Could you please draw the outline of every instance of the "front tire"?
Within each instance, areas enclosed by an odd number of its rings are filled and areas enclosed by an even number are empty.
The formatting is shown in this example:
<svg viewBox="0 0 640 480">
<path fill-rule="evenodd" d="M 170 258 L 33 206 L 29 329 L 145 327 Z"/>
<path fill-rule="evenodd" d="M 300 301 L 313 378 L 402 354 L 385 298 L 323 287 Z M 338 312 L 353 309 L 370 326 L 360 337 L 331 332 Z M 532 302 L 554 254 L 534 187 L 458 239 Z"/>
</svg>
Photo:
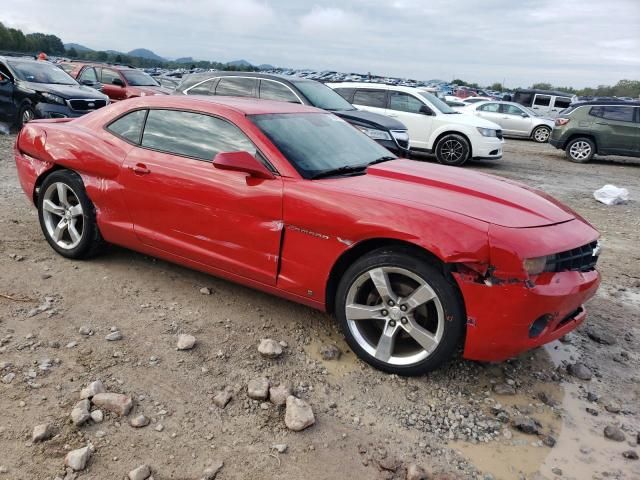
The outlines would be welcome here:
<svg viewBox="0 0 640 480">
<path fill-rule="evenodd" d="M 567 145 L 565 150 L 567 158 L 571 161 L 577 163 L 588 163 L 594 156 L 596 148 L 594 142 L 590 139 L 586 137 L 579 137 L 571 140 Z"/>
<path fill-rule="evenodd" d="M 23 105 L 20 109 L 16 121 L 16 127 L 18 131 L 27 123 L 35 118 L 35 112 L 30 105 Z"/>
<path fill-rule="evenodd" d="M 537 143 L 547 143 L 549 139 L 551 133 L 551 129 L 543 126 L 539 126 L 533 130 L 531 138 Z"/>
<path fill-rule="evenodd" d="M 82 179 L 77 173 L 67 170 L 58 170 L 47 176 L 40 187 L 37 204 L 40 224 L 46 240 L 55 251 L 66 258 L 81 259 L 90 257 L 97 253 L 104 244 L 97 225 L 94 206 L 86 193 Z"/>
<path fill-rule="evenodd" d="M 470 147 L 466 139 L 460 135 L 454 134 L 448 134 L 441 138 L 436 145 L 435 152 L 437 160 L 441 164 L 453 166 L 461 166 L 469 159 L 471 151 Z"/>
<path fill-rule="evenodd" d="M 371 252 L 357 260 L 344 274 L 339 284 L 336 295 L 336 316 L 341 326 L 348 344 L 360 358 L 374 367 L 389 373 L 408 376 L 424 374 L 441 366 L 453 356 L 457 349 L 464 330 L 464 310 L 458 292 L 437 267 L 407 249 L 395 249 L 383 248 Z"/>
</svg>

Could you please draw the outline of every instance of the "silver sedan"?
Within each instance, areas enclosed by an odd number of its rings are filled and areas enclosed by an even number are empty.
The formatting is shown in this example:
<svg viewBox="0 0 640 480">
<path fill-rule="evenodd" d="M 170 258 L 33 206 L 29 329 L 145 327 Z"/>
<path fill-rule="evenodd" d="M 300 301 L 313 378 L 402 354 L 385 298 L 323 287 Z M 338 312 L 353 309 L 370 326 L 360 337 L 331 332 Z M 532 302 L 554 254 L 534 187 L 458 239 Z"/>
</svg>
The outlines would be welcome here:
<svg viewBox="0 0 640 480">
<path fill-rule="evenodd" d="M 471 105 L 456 108 L 459 112 L 475 115 L 495 123 L 501 126 L 505 136 L 529 138 L 538 143 L 547 143 L 555 122 L 552 119 L 541 117 L 533 111 L 517 103 L 502 101 L 485 101 L 475 103 Z"/>
</svg>

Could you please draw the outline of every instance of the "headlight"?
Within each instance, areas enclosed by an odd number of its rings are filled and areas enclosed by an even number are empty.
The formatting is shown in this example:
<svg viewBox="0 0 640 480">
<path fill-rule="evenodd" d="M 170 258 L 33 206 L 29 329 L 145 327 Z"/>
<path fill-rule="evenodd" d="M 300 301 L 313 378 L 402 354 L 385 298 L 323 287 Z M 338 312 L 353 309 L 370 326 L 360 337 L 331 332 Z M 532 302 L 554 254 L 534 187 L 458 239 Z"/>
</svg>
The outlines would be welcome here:
<svg viewBox="0 0 640 480">
<path fill-rule="evenodd" d="M 548 256 L 542 256 L 544 257 L 539 257 L 527 259 L 523 260 L 523 266 L 526 272 L 530 275 L 537 275 L 541 273 L 545 270 L 546 265 L 549 258 Z"/>
<path fill-rule="evenodd" d="M 364 127 L 360 126 L 356 126 L 357 130 L 358 129 L 374 140 L 392 140 L 391 136 L 388 132 L 381 130 Z"/>
<path fill-rule="evenodd" d="M 52 103 L 63 105 L 65 105 L 65 100 L 61 97 L 57 95 L 47 92 L 42 92 L 41 95 L 47 102 Z"/>
<path fill-rule="evenodd" d="M 497 137 L 497 131 L 493 129 L 478 127 L 477 128 L 478 132 L 483 136 L 488 137 Z"/>
<path fill-rule="evenodd" d="M 394 138 L 399 141 L 409 142 L 409 135 L 407 131 L 401 130 L 393 131 L 392 129 L 391 133 Z"/>
</svg>

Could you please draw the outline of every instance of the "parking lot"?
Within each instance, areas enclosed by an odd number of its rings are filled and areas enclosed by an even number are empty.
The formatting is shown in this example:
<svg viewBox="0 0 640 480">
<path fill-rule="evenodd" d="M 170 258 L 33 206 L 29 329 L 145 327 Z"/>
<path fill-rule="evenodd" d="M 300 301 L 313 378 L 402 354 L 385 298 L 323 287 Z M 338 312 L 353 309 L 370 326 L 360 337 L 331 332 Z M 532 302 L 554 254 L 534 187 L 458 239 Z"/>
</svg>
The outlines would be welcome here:
<svg viewBox="0 0 640 480">
<path fill-rule="evenodd" d="M 0 378 L 13 373 L 13 380 L 0 382 L 0 478 L 47 479 L 64 478 L 62 459 L 67 451 L 91 443 L 96 448 L 83 478 L 122 478 L 140 463 L 151 465 L 156 479 L 200 479 L 205 468 L 223 461 L 216 479 L 375 478 L 405 478 L 406 467 L 416 463 L 437 479 L 537 479 L 640 478 L 640 461 L 623 457 L 623 452 L 638 451 L 640 390 L 640 248 L 640 161 L 612 157 L 583 165 L 568 162 L 560 150 L 528 141 L 506 140 L 503 160 L 472 162 L 463 167 L 516 180 L 544 191 L 570 206 L 600 230 L 605 248 L 598 263 L 604 282 L 589 306 L 587 323 L 564 340 L 501 364 L 483 364 L 459 360 L 428 376 L 407 379 L 381 373 L 358 360 L 349 350 L 331 317 L 299 305 L 117 247 L 89 262 L 71 262 L 53 253 L 42 236 L 35 208 L 29 205 L 18 183 L 12 151 L 14 135 L 0 135 L 0 357 Z M 134 416 L 142 413 L 152 421 L 140 429 L 112 415 L 78 429 L 68 419 L 82 386 L 99 378 L 109 390 L 132 396 Z M 297 395 L 313 407 L 317 424 L 301 433 L 286 429 L 282 407 L 247 398 L 247 382 L 264 375 L 274 383 L 290 383 Z M 629 189 L 632 202 L 610 207 L 595 202 L 592 192 L 606 183 Z M 260 357 L 256 348 L 262 337 L 284 342 L 284 354 L 274 361 Z M 43 444 L 30 442 L 33 426 L 47 422 L 55 426 L 55 438 Z M 594 374 L 591 380 L 580 380 L 566 370 L 578 360 Z M 179 332 L 196 336 L 196 347 L 188 351 L 175 350 Z M 213 403 L 213 397 L 224 388 L 233 393 L 230 403 L 222 410 Z M 344 353 L 337 359 L 324 360 L 320 351 L 332 343 Z M 619 427 L 625 440 L 618 442 L 603 438 L 606 426 Z M 104 339 L 113 329 L 122 332 L 122 339 L 114 341 Z"/>
</svg>

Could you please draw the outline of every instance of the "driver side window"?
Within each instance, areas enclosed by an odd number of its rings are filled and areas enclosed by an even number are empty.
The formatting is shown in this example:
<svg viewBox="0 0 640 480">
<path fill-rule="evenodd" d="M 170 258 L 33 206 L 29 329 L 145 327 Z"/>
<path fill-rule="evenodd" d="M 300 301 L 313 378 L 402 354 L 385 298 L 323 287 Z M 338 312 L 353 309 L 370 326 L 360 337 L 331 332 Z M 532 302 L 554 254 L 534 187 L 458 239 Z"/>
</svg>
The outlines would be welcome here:
<svg viewBox="0 0 640 480">
<path fill-rule="evenodd" d="M 420 108 L 424 105 L 421 101 L 409 94 L 403 92 L 399 92 L 392 91 L 390 94 L 390 110 L 402 111 L 412 113 L 420 113 Z"/>
<path fill-rule="evenodd" d="M 499 111 L 500 107 L 500 105 L 496 103 L 488 103 L 483 105 L 482 105 L 477 109 L 480 110 L 480 111 L 494 113 Z"/>
<path fill-rule="evenodd" d="M 505 104 L 507 105 L 503 105 L 503 113 L 510 115 L 521 115 L 525 112 L 523 110 L 513 105 L 511 105 Z"/>
<path fill-rule="evenodd" d="M 102 74 L 101 76 L 103 85 L 104 84 L 113 84 L 113 80 L 118 79 L 122 80 L 121 79 L 119 74 L 115 71 L 110 69 L 104 68 L 102 70 Z"/>
<path fill-rule="evenodd" d="M 84 69 L 78 78 L 78 80 L 81 84 L 84 81 L 88 81 L 93 83 L 97 83 L 98 79 L 94 68 L 93 67 L 89 67 Z"/>
</svg>

